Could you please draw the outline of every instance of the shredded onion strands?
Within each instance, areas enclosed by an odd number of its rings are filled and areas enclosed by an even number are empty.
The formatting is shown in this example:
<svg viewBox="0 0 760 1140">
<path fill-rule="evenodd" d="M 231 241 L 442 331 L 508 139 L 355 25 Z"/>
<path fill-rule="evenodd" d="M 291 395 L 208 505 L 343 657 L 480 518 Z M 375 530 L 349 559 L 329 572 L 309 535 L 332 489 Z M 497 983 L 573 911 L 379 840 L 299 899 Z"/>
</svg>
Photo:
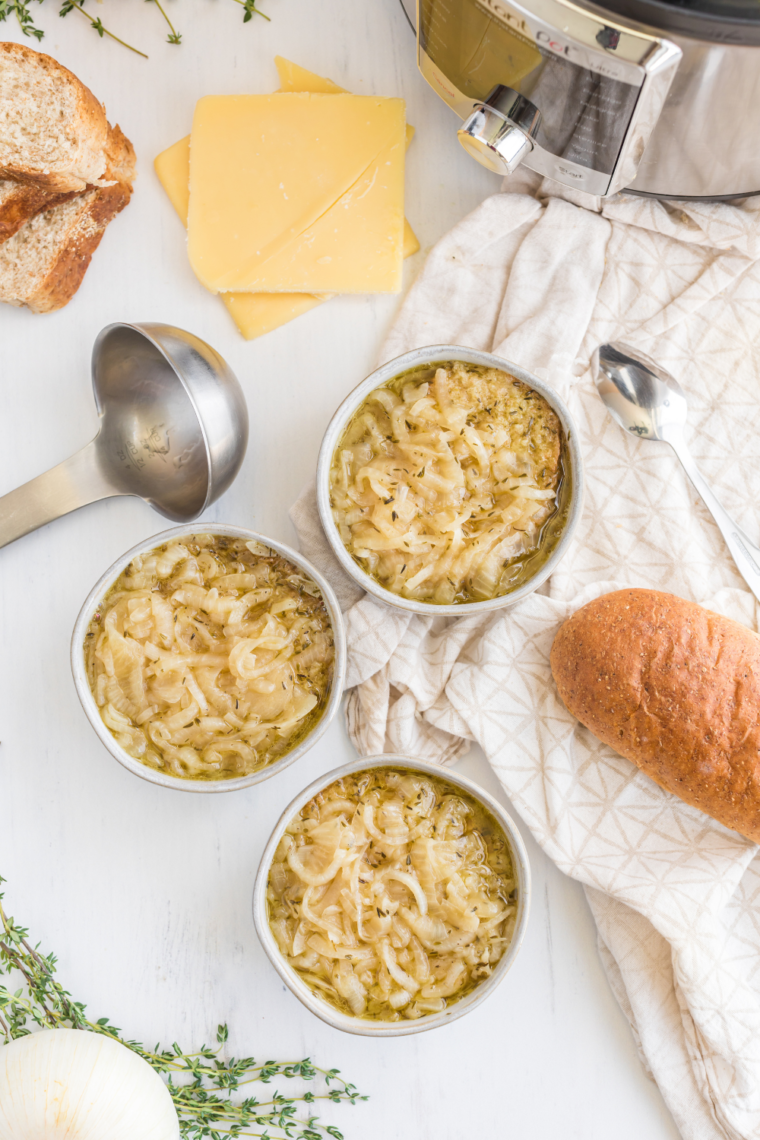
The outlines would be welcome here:
<svg viewBox="0 0 760 1140">
<path fill-rule="evenodd" d="M 330 692 L 335 644 L 329 617 L 315 584 L 290 562 L 255 542 L 198 533 L 136 557 L 107 594 L 86 635 L 85 653 L 89 682 L 104 722 L 123 748 L 142 763 L 174 776 L 191 779 L 225 779 L 247 775 L 274 762 L 304 738 L 320 718 Z"/>
<path fill-rule="evenodd" d="M 343 543 L 360 566 L 388 590 L 406 598 L 441 604 L 481 601 L 502 595 L 522 584 L 549 554 L 559 533 L 547 524 L 558 512 L 562 465 L 562 433 L 558 417 L 541 395 L 505 372 L 452 362 L 444 366 L 417 368 L 371 393 L 352 418 L 333 457 L 330 478 L 332 512 Z"/>
<path fill-rule="evenodd" d="M 507 839 L 492 817 L 475 801 L 445 781 L 396 768 L 380 768 L 338 781 L 314 798 L 289 825 L 278 846 L 270 871 L 267 892 L 270 925 L 282 955 L 310 987 L 339 1009 L 354 1016 L 383 1021 L 414 1019 L 440 1012 L 489 976 L 511 942 L 516 918 L 516 887 Z"/>
</svg>

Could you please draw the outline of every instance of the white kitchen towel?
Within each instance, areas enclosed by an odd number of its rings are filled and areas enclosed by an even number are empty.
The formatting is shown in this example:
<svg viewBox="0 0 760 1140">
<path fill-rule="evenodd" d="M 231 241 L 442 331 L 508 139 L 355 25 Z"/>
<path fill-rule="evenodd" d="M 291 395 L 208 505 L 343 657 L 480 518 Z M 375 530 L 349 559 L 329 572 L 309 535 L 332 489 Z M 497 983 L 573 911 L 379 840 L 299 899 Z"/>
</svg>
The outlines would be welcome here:
<svg viewBox="0 0 760 1140">
<path fill-rule="evenodd" d="M 610 983 L 632 1027 L 643 1062 L 657 1082 L 685 1140 L 749 1140 L 760 1136 L 760 859 L 756 846 L 668 794 L 579 725 L 559 701 L 549 671 L 549 650 L 558 626 L 569 613 L 602 592 L 627 586 L 655 587 L 697 601 L 757 628 L 757 610 L 716 529 L 668 447 L 626 435 L 607 417 L 589 372 L 591 353 L 603 341 L 621 338 L 659 360 L 684 385 L 691 407 L 687 439 L 704 474 L 740 525 L 757 537 L 760 487 L 760 202 L 702 205 L 617 197 L 595 211 L 533 193 L 503 192 L 489 199 L 437 244 L 409 294 L 383 350 L 383 360 L 424 344 L 452 343 L 495 352 L 538 375 L 561 393 L 577 423 L 587 479 L 585 510 L 574 544 L 545 588 L 510 611 L 446 621 L 395 613 L 358 592 L 338 568 L 319 526 L 312 487 L 291 511 L 304 550 L 336 585 L 346 611 L 349 651 L 348 724 L 361 753 L 392 751 L 452 762 L 475 740 L 481 745 L 521 817 L 556 865 L 585 885 Z"/>
</svg>

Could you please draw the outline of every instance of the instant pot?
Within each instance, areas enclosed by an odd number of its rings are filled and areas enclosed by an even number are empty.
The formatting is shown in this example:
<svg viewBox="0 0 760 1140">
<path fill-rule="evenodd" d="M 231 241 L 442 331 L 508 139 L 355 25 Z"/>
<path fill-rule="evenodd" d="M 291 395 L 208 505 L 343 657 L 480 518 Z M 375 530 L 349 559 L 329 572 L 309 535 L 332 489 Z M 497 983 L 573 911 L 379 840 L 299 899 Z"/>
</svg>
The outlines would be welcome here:
<svg viewBox="0 0 760 1140">
<path fill-rule="evenodd" d="M 738 198 L 760 193 L 760 0 L 605 0 L 605 5 L 560 0 L 400 0 L 417 35 L 419 68 L 427 82 L 463 121 L 458 133 L 461 144 L 479 163 L 500 174 L 510 174 L 521 164 L 566 186 L 603 198 L 620 191 L 666 198 Z"/>
</svg>

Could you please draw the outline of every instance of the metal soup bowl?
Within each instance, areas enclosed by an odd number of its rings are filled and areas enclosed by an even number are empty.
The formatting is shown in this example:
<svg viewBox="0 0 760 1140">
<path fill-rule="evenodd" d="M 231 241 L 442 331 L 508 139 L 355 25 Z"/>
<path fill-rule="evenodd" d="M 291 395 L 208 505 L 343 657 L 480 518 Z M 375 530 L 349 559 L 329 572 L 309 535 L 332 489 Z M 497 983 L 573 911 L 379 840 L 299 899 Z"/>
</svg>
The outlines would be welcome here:
<svg viewBox="0 0 760 1140">
<path fill-rule="evenodd" d="M 87 717 L 96 734 L 113 757 L 132 773 L 154 784 L 187 792 L 213 793 L 234 791 L 249 787 L 270 778 L 285 769 L 306 753 L 326 731 L 339 706 L 345 681 L 346 663 L 346 647 L 344 623 L 338 602 L 332 589 L 319 572 L 301 555 L 287 546 L 255 532 L 234 526 L 200 522 L 164 531 L 135 546 L 119 558 L 101 577 L 89 593 L 80 611 L 73 632 L 71 646 L 71 666 L 77 694 Z M 289 560 L 309 577 L 319 589 L 333 629 L 335 653 L 332 682 L 328 701 L 320 718 L 302 740 L 274 763 L 248 775 L 231 779 L 208 780 L 176 777 L 151 768 L 128 754 L 119 744 L 102 719 L 87 677 L 84 644 L 90 622 L 108 592 L 133 558 L 139 554 L 146 554 L 171 540 L 195 534 L 208 534 L 257 542 Z"/>
<path fill-rule="evenodd" d="M 515 605 L 537 589 L 552 573 L 568 549 L 582 513 L 583 487 L 583 466 L 576 427 L 568 409 L 558 394 L 536 377 L 518 366 L 495 355 L 453 345 L 435 345 L 413 350 L 381 366 L 354 389 L 339 407 L 329 424 L 320 449 L 317 472 L 317 496 L 320 519 L 331 548 L 346 574 L 362 589 L 389 606 L 416 613 L 434 616 L 460 616 L 495 610 Z M 451 360 L 503 370 L 539 393 L 557 414 L 563 430 L 563 460 L 570 485 L 566 519 L 560 536 L 550 555 L 523 585 L 507 594 L 483 601 L 448 604 L 436 604 L 404 598 L 388 590 L 361 568 L 345 547 L 333 518 L 330 491 L 330 472 L 333 456 L 351 418 L 369 394 L 405 372 L 418 366 L 443 364 Z"/>
<path fill-rule="evenodd" d="M 253 918 L 260 942 L 279 976 L 297 998 L 314 1014 L 332 1027 L 349 1033 L 372 1037 L 394 1037 L 419 1033 L 449 1024 L 478 1007 L 501 983 L 517 957 L 526 929 L 530 903 L 531 877 L 527 853 L 518 829 L 511 817 L 495 799 L 469 779 L 452 770 L 433 763 L 394 754 L 382 754 L 354 761 L 318 778 L 294 799 L 284 811 L 273 831 L 262 856 L 255 883 L 253 897 Z M 269 924 L 267 894 L 268 878 L 275 851 L 289 823 L 311 799 L 338 779 L 378 767 L 402 768 L 441 779 L 467 793 L 490 813 L 501 828 L 509 844 L 517 885 L 517 917 L 511 943 L 491 974 L 466 995 L 440 1013 L 423 1016 L 419 1019 L 394 1022 L 373 1021 L 343 1013 L 313 992 L 282 956 Z"/>
</svg>

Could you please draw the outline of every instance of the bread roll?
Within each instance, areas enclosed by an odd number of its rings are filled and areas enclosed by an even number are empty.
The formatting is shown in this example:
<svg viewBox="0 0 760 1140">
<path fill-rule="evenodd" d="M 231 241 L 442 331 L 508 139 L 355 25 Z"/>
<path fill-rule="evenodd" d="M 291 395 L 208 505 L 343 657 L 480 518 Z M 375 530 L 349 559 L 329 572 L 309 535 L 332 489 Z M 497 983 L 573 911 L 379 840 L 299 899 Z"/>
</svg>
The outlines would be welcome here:
<svg viewBox="0 0 760 1140">
<path fill-rule="evenodd" d="M 673 595 L 644 589 L 630 589 L 607 594 L 576 611 L 560 628 L 551 650 L 551 667 L 560 695 L 568 710 L 603 742 L 634 763 L 663 788 L 757 843 L 760 837 L 760 637 L 742 625 Z"/>
</svg>

